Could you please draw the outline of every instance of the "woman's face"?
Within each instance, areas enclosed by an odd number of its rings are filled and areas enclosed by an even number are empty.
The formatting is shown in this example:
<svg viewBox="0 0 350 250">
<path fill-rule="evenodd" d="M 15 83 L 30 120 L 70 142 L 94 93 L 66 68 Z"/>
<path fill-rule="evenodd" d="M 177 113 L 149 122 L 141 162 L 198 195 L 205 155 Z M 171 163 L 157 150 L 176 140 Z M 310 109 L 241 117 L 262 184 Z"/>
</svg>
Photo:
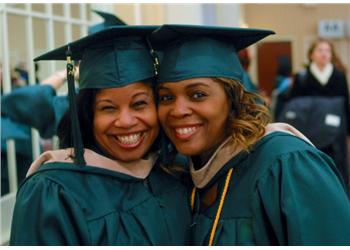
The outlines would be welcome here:
<svg viewBox="0 0 350 250">
<path fill-rule="evenodd" d="M 324 66 L 330 62 L 331 62 L 332 58 L 332 54 L 331 47 L 327 42 L 321 42 L 317 44 L 313 51 L 311 55 L 311 60 L 317 64 L 318 65 L 323 67 Z"/>
<path fill-rule="evenodd" d="M 200 155 L 211 149 L 223 141 L 227 135 L 225 129 L 230 107 L 229 101 L 222 85 L 209 78 L 194 78 L 176 82 L 168 82 L 161 84 L 158 90 L 159 96 L 159 100 L 158 113 L 160 121 L 167 135 L 174 144 L 179 152 L 183 154 L 192 156 L 196 155 Z"/>
<path fill-rule="evenodd" d="M 115 159 L 127 162 L 140 159 L 150 148 L 157 136 L 159 131 L 159 127 L 152 89 L 149 85 L 141 82 L 135 82 L 124 87 L 107 89 L 100 90 L 96 95 L 96 99 L 94 107 L 93 129 L 95 138 L 100 146 Z"/>
</svg>

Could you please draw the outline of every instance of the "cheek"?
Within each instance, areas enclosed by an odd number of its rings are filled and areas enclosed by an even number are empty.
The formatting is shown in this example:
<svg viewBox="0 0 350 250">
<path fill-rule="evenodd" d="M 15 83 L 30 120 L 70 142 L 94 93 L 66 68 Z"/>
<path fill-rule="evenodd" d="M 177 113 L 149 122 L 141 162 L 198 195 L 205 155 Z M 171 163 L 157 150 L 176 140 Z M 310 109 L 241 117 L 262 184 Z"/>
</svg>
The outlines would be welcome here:
<svg viewBox="0 0 350 250">
<path fill-rule="evenodd" d="M 104 133 L 107 127 L 110 122 L 102 116 L 100 115 L 95 115 L 94 119 L 93 120 L 93 132 L 96 139 L 96 140 L 100 141 L 103 136 Z"/>
<path fill-rule="evenodd" d="M 93 132 L 95 139 L 99 142 L 100 142 L 101 134 L 100 124 L 98 119 L 95 117 L 93 120 Z"/>
<path fill-rule="evenodd" d="M 212 110 L 214 111 L 212 114 L 211 118 L 211 122 L 213 130 L 215 130 L 215 133 L 221 134 L 225 134 L 227 124 L 227 120 L 229 116 L 230 109 L 231 109 L 229 104 L 227 103 L 229 102 L 219 102 L 211 106 L 216 108 Z"/>
<path fill-rule="evenodd" d="M 158 134 L 159 126 L 158 118 L 157 113 L 155 109 L 154 110 L 152 109 L 147 112 L 143 112 L 142 114 L 142 118 L 141 118 L 146 124 L 152 130 Z"/>
<path fill-rule="evenodd" d="M 158 108 L 158 118 L 160 122 L 162 125 L 163 127 L 165 124 L 166 118 L 168 111 L 169 110 L 165 107 L 161 105 Z"/>
<path fill-rule="evenodd" d="M 153 114 L 153 115 L 148 118 L 148 123 L 150 127 L 156 130 L 160 129 L 159 128 L 159 125 L 158 118 L 156 113 Z"/>
<path fill-rule="evenodd" d="M 219 101 L 212 105 L 215 109 L 216 113 L 215 113 L 217 117 L 220 121 L 226 120 L 229 114 L 231 108 L 230 104 L 227 100 L 226 96 L 223 96 L 221 100 L 223 100 L 224 101 Z"/>
</svg>

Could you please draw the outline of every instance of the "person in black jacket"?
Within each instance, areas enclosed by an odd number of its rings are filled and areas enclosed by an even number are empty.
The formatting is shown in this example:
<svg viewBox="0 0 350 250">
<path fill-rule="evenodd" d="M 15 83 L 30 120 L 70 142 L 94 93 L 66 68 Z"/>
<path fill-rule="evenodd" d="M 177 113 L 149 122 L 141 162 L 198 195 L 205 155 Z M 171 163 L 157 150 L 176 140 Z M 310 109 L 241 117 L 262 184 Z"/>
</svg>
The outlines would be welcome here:
<svg viewBox="0 0 350 250">
<path fill-rule="evenodd" d="M 327 97 L 329 100 L 337 97 L 343 99 L 343 114 L 339 121 L 341 121 L 338 126 L 343 128 L 342 137 L 337 139 L 336 146 L 334 143 L 327 146 L 322 146 L 320 149 L 331 156 L 335 161 L 346 183 L 348 184 L 349 180 L 348 160 L 350 140 L 350 118 L 349 95 L 349 91 L 344 67 L 340 64 L 335 52 L 334 48 L 331 42 L 325 39 L 319 39 L 311 45 L 308 53 L 309 65 L 303 70 L 296 74 L 293 87 L 290 94 L 290 98 L 292 99 L 303 96 L 320 97 Z M 326 126 L 334 120 L 333 124 L 334 126 L 338 124 L 336 117 L 332 120 L 327 114 L 321 126 Z M 314 129 L 321 124 L 309 124 Z M 323 109 L 321 105 L 317 105 L 318 108 Z M 303 128 L 299 128 L 303 133 Z M 336 107 L 340 109 L 342 108 L 342 107 Z"/>
</svg>

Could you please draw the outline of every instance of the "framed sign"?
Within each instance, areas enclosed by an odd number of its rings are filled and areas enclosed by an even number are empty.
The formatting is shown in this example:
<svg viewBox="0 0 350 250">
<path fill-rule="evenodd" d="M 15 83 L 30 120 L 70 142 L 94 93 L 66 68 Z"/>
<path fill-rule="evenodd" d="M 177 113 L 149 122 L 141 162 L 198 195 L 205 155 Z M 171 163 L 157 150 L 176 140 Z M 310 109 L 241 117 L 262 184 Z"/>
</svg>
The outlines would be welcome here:
<svg viewBox="0 0 350 250">
<path fill-rule="evenodd" d="M 329 38 L 344 38 L 345 34 L 345 28 L 344 21 L 340 20 L 322 20 L 319 22 L 318 29 L 318 34 L 320 37 Z"/>
</svg>

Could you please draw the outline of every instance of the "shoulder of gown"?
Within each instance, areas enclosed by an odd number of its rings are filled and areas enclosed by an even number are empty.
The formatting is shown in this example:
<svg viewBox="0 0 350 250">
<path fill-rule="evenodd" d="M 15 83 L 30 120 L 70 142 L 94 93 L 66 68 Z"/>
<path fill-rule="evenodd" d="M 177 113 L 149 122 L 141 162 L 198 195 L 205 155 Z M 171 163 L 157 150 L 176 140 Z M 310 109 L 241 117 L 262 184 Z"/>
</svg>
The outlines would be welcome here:
<svg viewBox="0 0 350 250">
<path fill-rule="evenodd" d="M 89 244 L 87 221 L 82 207 L 69 191 L 57 183 L 43 176 L 35 175 L 26 179 L 25 183 L 22 184 L 17 194 L 11 229 L 10 245 L 82 245 Z"/>
<path fill-rule="evenodd" d="M 189 216 L 190 212 L 185 203 L 187 197 L 186 188 L 173 178 L 169 178 L 160 171 L 151 171 L 148 185 L 153 189 L 151 193 L 146 187 L 144 180 L 109 170 L 88 166 L 80 168 L 70 163 L 47 163 L 23 182 L 18 191 L 12 225 L 10 245 L 91 245 L 100 244 L 104 245 L 117 244 L 160 244 L 161 240 L 170 244 L 181 244 L 180 242 L 185 240 L 184 233 L 185 221 L 190 221 Z M 173 223 L 175 228 L 182 229 L 178 236 L 172 232 L 173 241 L 171 241 L 162 216 Z M 184 215 L 184 223 L 174 223 L 179 215 Z M 151 221 L 159 217 L 158 230 Z M 23 233 L 23 225 L 27 225 L 30 229 L 28 233 Z M 182 206 L 178 206 L 175 212 L 176 202 L 181 202 Z M 163 231 L 163 236 L 159 231 Z"/>
<path fill-rule="evenodd" d="M 271 225 L 279 242 L 288 245 L 350 245 L 350 203 L 344 188 L 344 184 L 331 158 L 320 151 L 295 138 L 288 136 L 276 135 L 259 150 L 267 156 L 261 157 L 268 160 L 258 173 L 252 199 L 252 208 L 258 221 L 256 225 Z M 265 235 L 262 229 L 261 235 Z"/>
</svg>

